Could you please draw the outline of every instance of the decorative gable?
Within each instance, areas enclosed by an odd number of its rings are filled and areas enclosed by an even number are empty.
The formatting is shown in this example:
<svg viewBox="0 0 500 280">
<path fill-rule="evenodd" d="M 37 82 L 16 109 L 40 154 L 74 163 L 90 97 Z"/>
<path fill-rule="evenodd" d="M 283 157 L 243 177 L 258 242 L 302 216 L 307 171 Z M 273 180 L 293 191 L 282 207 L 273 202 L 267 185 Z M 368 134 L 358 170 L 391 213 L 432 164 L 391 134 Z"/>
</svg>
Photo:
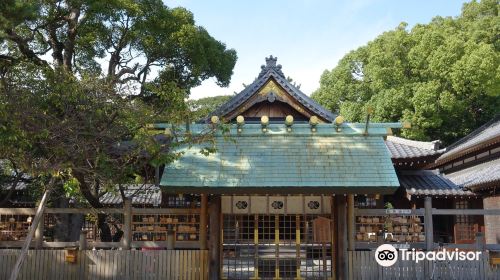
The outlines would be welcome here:
<svg viewBox="0 0 500 280">
<path fill-rule="evenodd" d="M 228 122 L 232 122 L 238 115 L 242 115 L 248 121 L 256 120 L 265 115 L 275 120 L 283 120 L 287 115 L 291 115 L 298 121 L 303 120 L 307 120 L 312 116 L 317 116 L 321 122 L 332 122 L 336 115 L 335 115 L 311 99 L 288 81 L 282 71 L 276 57 L 271 56 L 266 59 L 266 65 L 263 65 L 257 79 L 250 85 L 209 116 L 216 115 Z"/>
</svg>

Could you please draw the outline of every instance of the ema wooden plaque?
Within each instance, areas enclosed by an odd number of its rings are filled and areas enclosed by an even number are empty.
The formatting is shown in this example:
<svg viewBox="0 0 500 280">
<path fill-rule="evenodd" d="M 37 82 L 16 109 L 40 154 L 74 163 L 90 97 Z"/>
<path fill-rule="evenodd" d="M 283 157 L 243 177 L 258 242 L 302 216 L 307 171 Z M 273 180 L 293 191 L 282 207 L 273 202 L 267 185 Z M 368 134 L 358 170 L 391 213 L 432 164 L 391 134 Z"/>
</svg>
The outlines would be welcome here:
<svg viewBox="0 0 500 280">
<path fill-rule="evenodd" d="M 331 231 L 331 219 L 330 219 L 323 217 L 319 217 L 313 220 L 313 238 L 314 242 L 323 243 L 328 243 L 332 241 L 331 236 L 332 238 Z"/>
</svg>

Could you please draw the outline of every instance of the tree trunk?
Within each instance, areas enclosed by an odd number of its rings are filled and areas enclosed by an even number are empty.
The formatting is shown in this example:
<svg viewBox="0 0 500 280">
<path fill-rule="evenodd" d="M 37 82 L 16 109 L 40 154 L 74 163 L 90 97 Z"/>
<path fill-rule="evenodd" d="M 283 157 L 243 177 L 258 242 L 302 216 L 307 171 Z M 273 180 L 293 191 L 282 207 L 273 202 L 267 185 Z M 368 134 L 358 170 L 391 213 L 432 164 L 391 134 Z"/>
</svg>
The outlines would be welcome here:
<svg viewBox="0 0 500 280">
<path fill-rule="evenodd" d="M 54 218 L 56 223 L 54 229 L 54 241 L 67 242 L 71 242 L 78 241 L 81 230 L 84 223 L 84 214 L 54 214 Z M 68 208 L 69 204 L 69 199 L 63 196 L 59 196 L 54 202 L 54 206 L 58 208 Z"/>
<path fill-rule="evenodd" d="M 103 208 L 103 206 L 100 202 L 98 196 L 93 194 L 89 184 L 85 181 L 85 177 L 83 173 L 75 171 L 73 171 L 73 175 L 79 182 L 80 186 L 80 190 L 82 194 L 92 207 L 97 208 L 95 209 Z M 105 214 L 97 214 L 97 225 L 100 231 L 100 240 L 104 242 L 108 242 L 112 241 L 111 231 L 109 226 L 106 221 L 107 215 Z"/>
<path fill-rule="evenodd" d="M 54 241 L 59 242 L 67 242 L 69 238 L 68 235 L 69 229 L 69 215 L 67 214 L 54 214 L 55 223 L 54 230 L 53 235 L 54 233 Z M 68 206 L 68 198 L 59 196 L 54 202 L 54 206 L 58 208 L 67 208 Z"/>
<path fill-rule="evenodd" d="M 112 240 L 111 230 L 107 222 L 106 221 L 107 215 L 105 214 L 98 214 L 98 225 L 100 232 L 100 241 L 105 242 L 111 242 Z"/>
<path fill-rule="evenodd" d="M 0 201 L 0 207 L 2 207 L 7 204 L 7 203 L 10 199 L 16 188 L 20 180 L 22 175 L 19 174 L 14 180 L 14 182 L 12 182 L 11 186 L 8 192 L 4 198 Z"/>
</svg>

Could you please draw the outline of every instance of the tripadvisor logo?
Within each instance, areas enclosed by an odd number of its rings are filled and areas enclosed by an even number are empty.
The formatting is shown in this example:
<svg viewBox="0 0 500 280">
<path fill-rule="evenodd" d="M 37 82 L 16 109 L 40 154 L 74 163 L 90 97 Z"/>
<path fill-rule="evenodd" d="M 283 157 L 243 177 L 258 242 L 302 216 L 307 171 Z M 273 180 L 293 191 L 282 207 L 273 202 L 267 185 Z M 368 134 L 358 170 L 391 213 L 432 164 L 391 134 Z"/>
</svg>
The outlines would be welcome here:
<svg viewBox="0 0 500 280">
<path fill-rule="evenodd" d="M 406 261 L 413 261 L 416 263 L 426 260 L 435 261 L 478 261 L 482 252 L 480 251 L 460 251 L 457 249 L 449 251 L 444 249 L 436 251 L 417 251 L 414 249 L 410 250 L 406 249 L 400 249 L 401 255 L 401 260 Z M 375 252 L 375 259 L 379 265 L 386 267 L 394 265 L 398 259 L 398 250 L 393 246 L 389 244 L 383 244 L 378 247 Z"/>
<path fill-rule="evenodd" d="M 386 267 L 393 266 L 391 265 L 395 264 L 398 258 L 398 253 L 395 247 L 389 244 L 382 244 L 376 249 L 375 254 L 375 259 L 379 265 Z"/>
</svg>

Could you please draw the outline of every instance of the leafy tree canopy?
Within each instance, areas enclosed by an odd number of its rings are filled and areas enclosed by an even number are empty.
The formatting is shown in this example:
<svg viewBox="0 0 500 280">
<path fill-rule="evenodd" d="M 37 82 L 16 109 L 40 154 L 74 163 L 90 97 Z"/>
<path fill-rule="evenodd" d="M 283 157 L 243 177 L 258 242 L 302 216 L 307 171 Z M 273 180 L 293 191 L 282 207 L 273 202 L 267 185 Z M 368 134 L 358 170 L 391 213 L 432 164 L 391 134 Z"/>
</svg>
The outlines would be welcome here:
<svg viewBox="0 0 500 280">
<path fill-rule="evenodd" d="M 28 174 L 32 178 L 40 178 L 48 182 L 50 177 L 67 190 L 74 191 L 95 207 L 101 207 L 98 197 L 110 187 L 133 181 L 139 175 L 146 176 L 152 168 L 169 162 L 178 155 L 166 153 L 171 143 L 152 137 L 146 125 L 155 121 L 184 122 L 189 110 L 185 101 L 191 88 L 198 85 L 205 79 L 214 78 L 221 87 L 229 84 L 236 58 L 236 52 L 215 39 L 202 27 L 195 24 L 193 14 L 184 8 L 169 8 L 159 0 L 6 0 L 0 2 L 0 161 L 4 158 L 11 175 Z M 2 181 L 19 181 L 8 178 Z"/>
<path fill-rule="evenodd" d="M 402 23 L 394 30 L 383 33 L 373 41 L 347 54 L 333 70 L 324 72 L 321 78 L 320 87 L 312 96 L 316 101 L 334 111 L 338 111 L 350 121 L 363 121 L 368 106 L 375 108 L 374 121 L 411 121 L 413 128 L 401 132 L 406 137 L 419 140 L 441 139 L 448 144 L 465 135 L 500 112 L 500 19 L 498 15 L 498 2 L 494 0 L 464 3 L 461 15 L 455 18 L 447 17 L 436 17 L 428 24 L 418 24 L 408 31 L 406 23 Z"/>
<path fill-rule="evenodd" d="M 231 95 L 221 95 L 219 96 L 207 97 L 194 100 L 189 100 L 188 103 L 189 108 L 192 113 L 191 117 L 193 121 L 197 121 L 202 119 L 208 116 L 212 112 L 219 108 L 222 105 L 228 101 L 234 96 Z"/>
</svg>

